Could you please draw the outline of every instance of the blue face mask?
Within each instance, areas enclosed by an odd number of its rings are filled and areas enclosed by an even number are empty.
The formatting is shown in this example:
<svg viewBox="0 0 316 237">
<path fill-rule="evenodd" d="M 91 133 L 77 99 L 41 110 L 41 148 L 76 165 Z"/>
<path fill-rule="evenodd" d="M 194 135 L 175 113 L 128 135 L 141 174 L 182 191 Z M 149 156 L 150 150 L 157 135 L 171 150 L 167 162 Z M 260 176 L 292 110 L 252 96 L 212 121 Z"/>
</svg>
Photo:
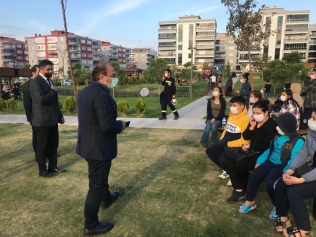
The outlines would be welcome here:
<svg viewBox="0 0 316 237">
<path fill-rule="evenodd" d="M 112 80 L 111 84 L 108 84 L 109 89 L 110 88 L 114 88 L 118 83 L 118 78 L 112 78 Z"/>
</svg>

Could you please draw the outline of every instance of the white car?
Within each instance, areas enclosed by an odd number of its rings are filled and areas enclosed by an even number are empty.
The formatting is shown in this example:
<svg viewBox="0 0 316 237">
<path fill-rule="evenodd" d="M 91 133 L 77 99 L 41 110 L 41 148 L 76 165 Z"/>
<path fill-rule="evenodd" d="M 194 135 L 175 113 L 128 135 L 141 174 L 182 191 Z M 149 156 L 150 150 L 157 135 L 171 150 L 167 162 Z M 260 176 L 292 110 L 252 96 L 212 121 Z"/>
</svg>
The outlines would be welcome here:
<svg viewBox="0 0 316 237">
<path fill-rule="evenodd" d="M 61 85 L 66 85 L 70 86 L 71 84 L 72 83 L 68 80 L 61 80 Z"/>
</svg>

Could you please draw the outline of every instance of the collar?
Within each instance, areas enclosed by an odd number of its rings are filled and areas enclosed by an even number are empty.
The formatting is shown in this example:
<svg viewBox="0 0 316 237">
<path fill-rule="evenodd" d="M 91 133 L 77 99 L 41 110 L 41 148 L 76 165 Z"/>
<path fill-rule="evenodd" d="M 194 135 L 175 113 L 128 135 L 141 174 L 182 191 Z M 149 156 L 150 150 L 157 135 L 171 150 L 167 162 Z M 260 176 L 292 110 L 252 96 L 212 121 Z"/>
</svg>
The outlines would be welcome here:
<svg viewBox="0 0 316 237">
<path fill-rule="evenodd" d="M 40 72 L 39 75 L 45 79 L 46 80 L 48 79 L 42 74 Z"/>
</svg>

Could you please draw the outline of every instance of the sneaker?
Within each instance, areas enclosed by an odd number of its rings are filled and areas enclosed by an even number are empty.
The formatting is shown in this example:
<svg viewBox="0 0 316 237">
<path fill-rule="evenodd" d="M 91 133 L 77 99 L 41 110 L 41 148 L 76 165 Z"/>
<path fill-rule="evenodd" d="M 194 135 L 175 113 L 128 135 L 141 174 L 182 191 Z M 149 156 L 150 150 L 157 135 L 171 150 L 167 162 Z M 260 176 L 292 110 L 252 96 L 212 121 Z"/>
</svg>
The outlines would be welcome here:
<svg viewBox="0 0 316 237">
<path fill-rule="evenodd" d="M 168 118 L 166 117 L 160 117 L 159 120 L 166 120 Z"/>
<path fill-rule="evenodd" d="M 278 216 L 276 214 L 276 210 L 274 209 L 272 209 L 269 214 L 269 218 L 272 220 L 278 220 Z"/>
<path fill-rule="evenodd" d="M 232 187 L 232 184 L 230 179 L 227 183 L 228 188 L 229 187 Z"/>
<path fill-rule="evenodd" d="M 175 120 L 179 119 L 180 116 L 178 115 L 174 117 L 174 121 Z"/>
<path fill-rule="evenodd" d="M 245 192 L 244 191 L 240 192 L 238 192 L 235 190 L 234 190 L 230 198 L 227 199 L 227 202 L 231 203 L 236 202 L 240 200 L 244 199 L 245 196 Z"/>
<path fill-rule="evenodd" d="M 223 169 L 222 175 L 221 173 L 218 177 L 222 179 L 225 179 L 229 177 L 228 173 L 224 170 Z"/>
</svg>

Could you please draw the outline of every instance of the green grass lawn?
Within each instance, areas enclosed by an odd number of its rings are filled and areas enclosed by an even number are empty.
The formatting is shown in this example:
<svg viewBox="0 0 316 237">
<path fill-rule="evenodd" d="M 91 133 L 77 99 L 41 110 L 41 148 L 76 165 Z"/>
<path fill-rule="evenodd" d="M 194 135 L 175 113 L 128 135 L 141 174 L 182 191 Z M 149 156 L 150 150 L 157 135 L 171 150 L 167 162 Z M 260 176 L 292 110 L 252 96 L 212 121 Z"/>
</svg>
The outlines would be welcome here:
<svg viewBox="0 0 316 237">
<path fill-rule="evenodd" d="M 274 222 L 267 217 L 271 207 L 266 190 L 262 183 L 257 200 L 258 208 L 247 214 L 239 214 L 237 210 L 241 203 L 229 204 L 226 201 L 233 189 L 226 186 L 227 180 L 222 180 L 217 177 L 221 170 L 215 166 L 205 154 L 205 150 L 201 148 L 199 142 L 202 131 L 150 129 L 143 129 L 131 128 L 118 135 L 118 157 L 114 160 L 109 179 L 110 189 L 120 192 L 119 200 L 104 212 L 100 210 L 99 217 L 102 222 L 112 221 L 115 225 L 114 229 L 105 236 L 114 237 L 128 236 L 151 237 L 190 237 L 194 236 L 209 237 L 252 237 L 261 236 L 276 237 L 282 235 L 274 231 Z M 77 139 L 77 128 L 69 126 L 60 126 L 60 135 L 59 152 L 62 156 L 58 158 L 59 167 L 67 169 L 66 173 L 57 175 L 50 179 L 45 179 L 38 176 L 37 166 L 31 144 L 31 129 L 29 125 L 15 124 L 0 124 L 0 163 L 1 167 L 0 180 L 0 236 L 29 236 L 36 237 L 51 236 L 68 237 L 82 236 L 84 218 L 83 209 L 88 187 L 87 162 L 74 153 Z"/>
</svg>

